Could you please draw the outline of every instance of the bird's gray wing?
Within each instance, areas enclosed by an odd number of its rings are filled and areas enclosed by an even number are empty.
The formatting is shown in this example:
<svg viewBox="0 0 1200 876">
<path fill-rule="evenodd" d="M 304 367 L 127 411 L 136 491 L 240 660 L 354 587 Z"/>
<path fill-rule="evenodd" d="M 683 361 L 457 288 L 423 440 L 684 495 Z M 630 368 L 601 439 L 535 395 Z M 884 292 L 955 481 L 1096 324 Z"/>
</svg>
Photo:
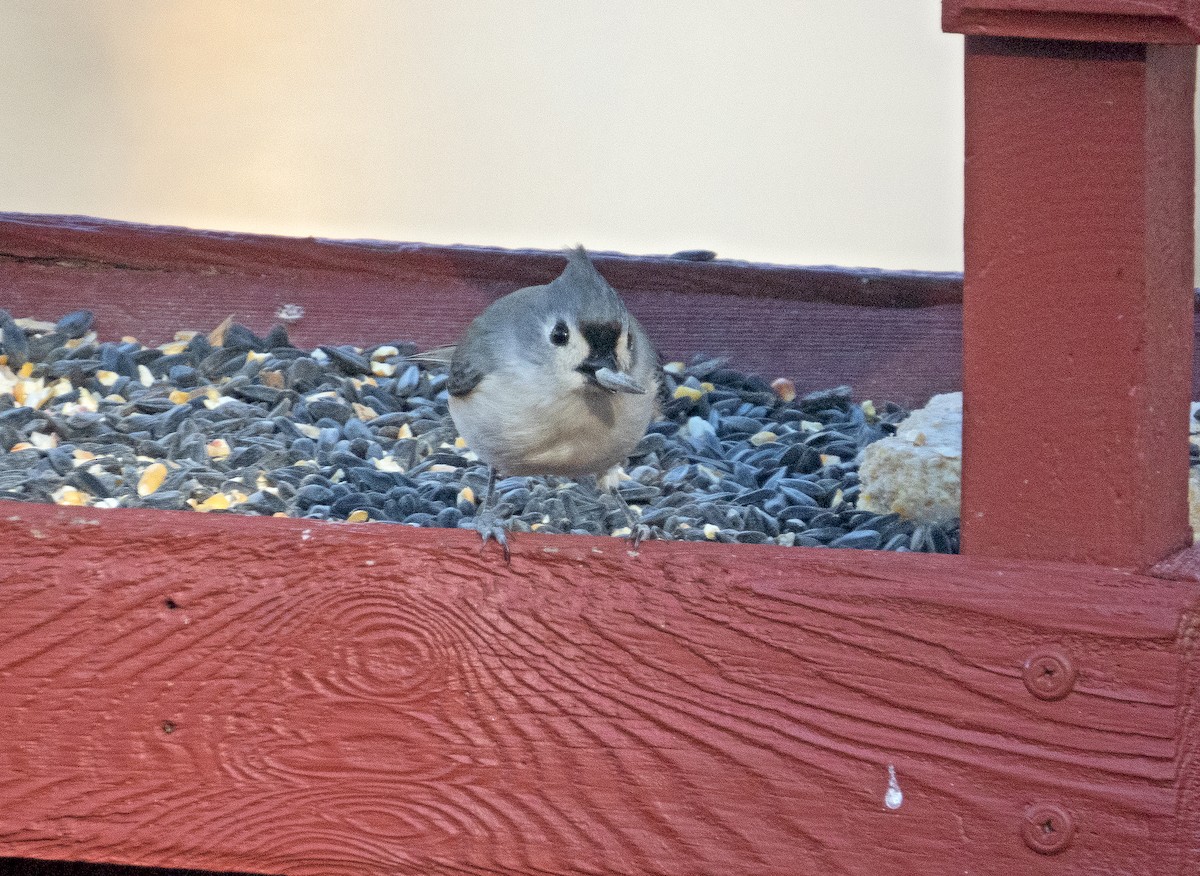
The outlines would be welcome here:
<svg viewBox="0 0 1200 876">
<path fill-rule="evenodd" d="M 470 394 L 492 368 L 492 356 L 484 335 L 473 324 L 460 344 L 454 348 L 447 388 L 448 393 L 454 397 L 463 397 Z"/>
<path fill-rule="evenodd" d="M 661 360 L 656 355 L 655 372 L 655 376 L 658 382 L 657 400 L 658 404 L 658 409 L 657 416 L 661 417 L 663 412 L 668 404 L 672 399 L 671 391 L 668 387 L 665 372 L 662 366 Z"/>
</svg>

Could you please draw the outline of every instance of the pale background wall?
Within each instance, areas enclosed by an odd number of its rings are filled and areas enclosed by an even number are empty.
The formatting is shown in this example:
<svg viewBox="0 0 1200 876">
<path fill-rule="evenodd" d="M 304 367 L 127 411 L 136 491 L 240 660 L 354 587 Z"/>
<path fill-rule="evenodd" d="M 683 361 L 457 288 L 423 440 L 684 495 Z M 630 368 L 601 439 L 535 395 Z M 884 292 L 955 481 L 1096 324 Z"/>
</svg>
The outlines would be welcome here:
<svg viewBox="0 0 1200 876">
<path fill-rule="evenodd" d="M 649 253 L 706 246 L 725 256 L 780 262 L 961 269 L 962 39 L 939 32 L 939 0 L 145 0 L 0 0 L 0 210 L 87 214 L 145 222 L 291 234 L 546 247 L 582 242 L 595 248 Z"/>
</svg>

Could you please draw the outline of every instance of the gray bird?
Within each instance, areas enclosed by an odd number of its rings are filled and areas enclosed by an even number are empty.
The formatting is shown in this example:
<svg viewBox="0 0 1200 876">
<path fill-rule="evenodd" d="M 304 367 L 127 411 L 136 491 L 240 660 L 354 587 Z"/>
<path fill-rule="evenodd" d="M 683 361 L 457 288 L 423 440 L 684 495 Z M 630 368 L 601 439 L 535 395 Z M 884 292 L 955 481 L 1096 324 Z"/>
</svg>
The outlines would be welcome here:
<svg viewBox="0 0 1200 876">
<path fill-rule="evenodd" d="M 508 557 L 506 532 L 490 506 L 498 473 L 508 476 L 534 475 L 597 476 L 599 485 L 611 490 L 625 511 L 635 547 L 648 530 L 638 522 L 616 489 L 617 470 L 641 439 L 656 412 L 663 382 L 658 357 L 644 330 L 597 270 L 582 247 L 567 251 L 567 266 L 550 284 L 519 289 L 495 301 L 473 321 L 451 355 L 448 389 L 450 414 L 469 447 L 489 466 L 489 484 L 476 516 L 462 524 L 479 530 L 485 543 L 495 537 Z"/>
</svg>

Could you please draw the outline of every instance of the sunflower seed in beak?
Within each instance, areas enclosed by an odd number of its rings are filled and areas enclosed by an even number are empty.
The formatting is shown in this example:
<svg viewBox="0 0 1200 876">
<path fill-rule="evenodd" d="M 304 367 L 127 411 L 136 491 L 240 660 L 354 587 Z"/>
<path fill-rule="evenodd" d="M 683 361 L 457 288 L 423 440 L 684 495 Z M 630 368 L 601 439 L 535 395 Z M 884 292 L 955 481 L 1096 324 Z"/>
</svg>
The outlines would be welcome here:
<svg viewBox="0 0 1200 876">
<path fill-rule="evenodd" d="M 635 394 L 642 394 L 646 392 L 645 388 L 626 375 L 606 367 L 595 370 L 594 379 L 599 385 L 611 391 Z"/>
</svg>

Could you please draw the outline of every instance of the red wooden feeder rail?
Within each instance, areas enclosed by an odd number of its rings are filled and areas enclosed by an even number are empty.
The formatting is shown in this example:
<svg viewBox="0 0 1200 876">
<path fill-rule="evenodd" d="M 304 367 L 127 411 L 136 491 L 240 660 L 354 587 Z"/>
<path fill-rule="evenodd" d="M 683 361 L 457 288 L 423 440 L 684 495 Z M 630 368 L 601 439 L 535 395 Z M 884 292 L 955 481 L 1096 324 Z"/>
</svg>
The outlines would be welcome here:
<svg viewBox="0 0 1200 876">
<path fill-rule="evenodd" d="M 958 285 L 948 277 L 603 256 L 599 264 L 671 356 L 706 350 L 813 388 L 839 382 L 909 403 L 967 384 L 967 557 L 651 542 L 635 557 L 614 539 L 520 535 L 509 568 L 467 532 L 146 511 L 102 511 L 0 502 L 0 872 L 66 874 L 34 859 L 311 876 L 455 873 L 1195 874 L 1200 864 L 1200 558 L 1178 546 L 1190 330 L 1190 122 L 1190 49 L 1126 44 L 1192 40 L 1195 2 L 946 2 L 946 26 L 969 32 L 965 374 L 958 369 Z M 297 341 L 448 340 L 491 297 L 557 273 L 559 257 L 534 252 L 289 240 L 138 227 L 95 220 L 0 216 L 0 306 L 40 317 L 91 306 L 102 332 L 159 341 L 179 327 L 208 327 L 230 314 L 261 330 L 283 303 L 305 306 Z M 1018 461 L 1093 524 L 1053 521 L 1039 532 L 1018 503 L 1050 504 L 1010 479 Z M 1135 462 L 1087 452 L 1072 416 L 1110 417 L 1109 450 Z M 1024 434 L 1003 424 L 1020 403 L 1037 415 Z M 810 349 L 794 342 L 808 325 L 837 341 Z"/>
</svg>

